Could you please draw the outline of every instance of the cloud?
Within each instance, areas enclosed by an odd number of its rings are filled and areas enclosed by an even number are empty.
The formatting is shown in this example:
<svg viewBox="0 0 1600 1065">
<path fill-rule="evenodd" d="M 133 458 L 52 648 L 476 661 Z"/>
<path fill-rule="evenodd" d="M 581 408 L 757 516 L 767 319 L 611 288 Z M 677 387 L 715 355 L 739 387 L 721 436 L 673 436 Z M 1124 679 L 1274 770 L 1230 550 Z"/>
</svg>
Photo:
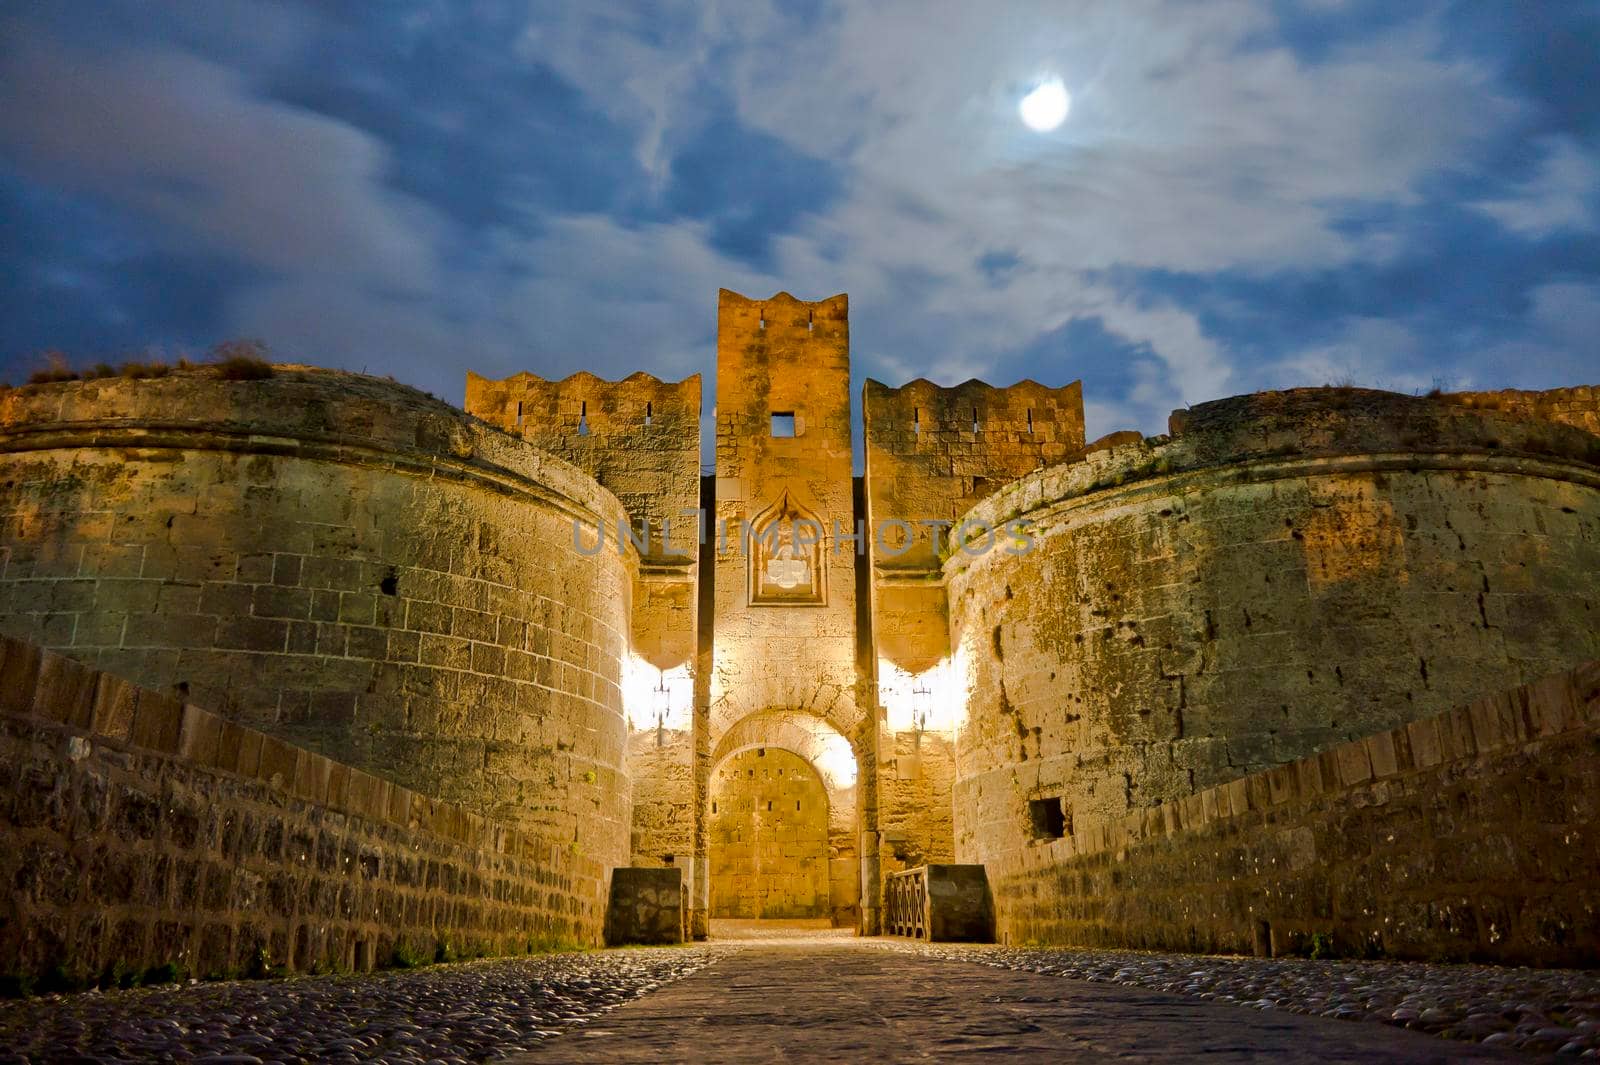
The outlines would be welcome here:
<svg viewBox="0 0 1600 1065">
<path fill-rule="evenodd" d="M 1529 294 L 1526 313 L 1506 337 L 1474 353 L 1466 363 L 1480 387 L 1512 387 L 1537 388 L 1560 384 L 1600 384 L 1594 353 L 1596 335 L 1600 337 L 1600 281 L 1551 282 L 1534 287 Z"/>
<path fill-rule="evenodd" d="M 1550 138 L 1542 144 L 1544 157 L 1537 173 L 1506 198 L 1481 202 L 1474 206 L 1514 233 L 1532 239 L 1540 239 L 1564 231 L 1579 231 L 1595 229 L 1597 218 L 1593 204 L 1600 188 L 1600 160 L 1567 137 Z"/>
<path fill-rule="evenodd" d="M 1394 254 L 1389 234 L 1352 232 L 1341 224 L 1352 205 L 1419 203 L 1421 185 L 1515 113 L 1477 67 L 1434 57 L 1439 42 L 1426 21 L 1307 63 L 1272 41 L 1277 27 L 1270 7 L 1234 0 L 1214 4 L 1016 3 L 1000 18 L 970 5 L 913 3 L 831 5 L 802 19 L 767 3 L 740 4 L 702 17 L 668 17 L 662 30 L 636 19 L 583 16 L 527 33 L 523 53 L 553 64 L 614 115 L 632 116 L 643 153 L 667 150 L 698 123 L 707 85 L 725 83 L 743 124 L 841 168 L 840 192 L 819 215 L 802 219 L 774 246 L 771 272 L 795 287 L 850 290 L 858 309 L 856 345 L 873 372 L 892 378 L 926 374 L 950 384 L 1076 319 L 1092 318 L 1151 357 L 1114 408 L 1145 426 L 1158 426 L 1170 407 L 1210 397 L 1239 379 L 1232 358 L 1191 309 L 1111 289 L 1098 276 L 1108 270 L 1273 272 L 1345 266 Z M 1033 77 L 1059 73 L 1074 95 L 1072 115 L 1057 136 L 1037 137 L 1016 121 L 1015 102 Z M 627 76 L 623 68 L 673 72 L 647 82 Z"/>
<path fill-rule="evenodd" d="M 1169 409 L 1252 388 L 1345 379 L 1424 388 L 1437 376 L 1529 379 L 1569 373 L 1586 341 L 1558 328 L 1561 316 L 1584 322 L 1600 262 L 1590 193 L 1597 175 L 1581 134 L 1556 128 L 1548 101 L 1513 98 L 1512 61 L 1487 33 L 1471 51 L 1438 5 L 1188 0 L 1014 0 L 1002 12 L 951 2 L 620 2 L 603 6 L 492 0 L 466 7 L 429 1 L 392 10 L 302 8 L 255 47 L 220 22 L 192 30 L 156 23 L 126 41 L 89 30 L 82 14 L 12 25 L 0 61 L 0 142 L 19 172 L 122 214 L 160 221 L 166 271 L 229 254 L 247 266 L 190 315 L 307 360 L 393 374 L 455 400 L 463 372 L 711 372 L 716 289 L 853 297 L 852 358 L 858 377 L 1088 381 L 1091 430 L 1162 429 Z M 1042 75 L 1060 75 L 1075 101 L 1058 133 L 1037 136 L 1017 121 L 1016 100 Z M 68 271 L 115 290 L 115 258 L 13 253 L 33 278 Z M 1526 181 L 1507 181 L 1498 161 L 1530 152 L 1541 162 Z M 1560 262 L 1521 237 L 1562 234 Z"/>
<path fill-rule="evenodd" d="M 431 214 L 419 204 L 388 192 L 382 182 L 386 162 L 384 146 L 354 128 L 316 114 L 254 97 L 238 76 L 221 66 L 180 51 L 155 47 L 98 53 L 62 45 L 20 22 L 8 23 L 9 46 L 0 55 L 0 141 L 34 175 L 114 201 L 170 226 L 174 245 L 189 239 L 253 265 L 289 273 L 334 276 L 361 283 L 415 289 L 427 287 L 434 275 Z"/>
</svg>

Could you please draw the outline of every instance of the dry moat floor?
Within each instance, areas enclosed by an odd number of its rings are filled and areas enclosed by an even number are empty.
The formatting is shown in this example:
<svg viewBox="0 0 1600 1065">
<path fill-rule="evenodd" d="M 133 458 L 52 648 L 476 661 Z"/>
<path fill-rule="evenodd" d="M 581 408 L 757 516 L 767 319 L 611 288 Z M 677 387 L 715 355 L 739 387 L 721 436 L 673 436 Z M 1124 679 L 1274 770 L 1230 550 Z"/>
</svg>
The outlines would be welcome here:
<svg viewBox="0 0 1600 1065">
<path fill-rule="evenodd" d="M 917 1061 L 984 1057 L 1047 1061 L 1520 1062 L 1600 1057 L 1600 974 L 1373 962 L 1330 962 L 917 944 L 901 940 L 859 939 L 816 927 L 721 923 L 710 943 L 691 947 L 618 950 L 453 964 L 409 972 L 208 984 L 33 999 L 0 1004 L 0 1061 L 61 1062 L 618 1062 Z"/>
</svg>

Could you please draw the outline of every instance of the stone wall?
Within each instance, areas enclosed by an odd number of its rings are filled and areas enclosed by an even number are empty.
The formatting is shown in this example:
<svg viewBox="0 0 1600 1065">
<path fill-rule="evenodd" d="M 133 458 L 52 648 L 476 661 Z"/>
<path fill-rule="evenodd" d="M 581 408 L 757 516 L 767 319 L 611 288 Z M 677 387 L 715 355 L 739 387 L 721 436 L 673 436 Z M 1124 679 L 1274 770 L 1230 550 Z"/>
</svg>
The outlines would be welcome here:
<svg viewBox="0 0 1600 1065">
<path fill-rule="evenodd" d="M 649 522 L 653 539 L 647 560 L 663 556 L 658 540 L 663 521 L 671 522 L 673 547 L 690 562 L 696 540 L 694 518 L 681 515 L 697 508 L 699 491 L 701 382 L 698 374 L 677 382 L 664 382 L 642 371 L 614 383 L 583 371 L 560 380 L 546 380 L 526 371 L 498 381 L 467 373 L 465 411 L 579 467 L 615 495 L 636 523 Z"/>
<path fill-rule="evenodd" d="M 1002 486 L 1039 468 L 1060 463 L 1085 447 L 1085 433 L 1081 381 L 1053 389 L 1026 380 L 1002 389 L 975 379 L 954 387 L 940 387 L 920 378 L 896 389 L 869 379 L 863 389 L 868 507 L 874 521 L 896 519 L 914 524 L 924 520 L 954 521 Z M 884 569 L 936 570 L 942 561 L 933 546 L 931 531 L 917 527 L 915 539 L 902 554 L 875 553 L 875 565 Z M 880 612 L 878 627 L 880 645 L 894 632 Z"/>
<path fill-rule="evenodd" d="M 634 669 L 646 664 L 662 671 L 687 667 L 696 652 L 696 592 L 700 482 L 701 380 L 697 374 L 674 384 L 640 372 L 613 383 L 583 371 L 560 380 L 548 380 L 526 372 L 496 381 L 468 372 L 465 389 L 466 411 L 585 471 L 620 500 L 634 528 L 650 530 L 632 591 L 631 642 Z M 634 816 L 631 863 L 636 866 L 658 866 L 669 853 L 692 875 L 693 778 L 687 729 L 679 729 L 658 749 L 653 729 L 631 737 Z M 603 532 L 607 551 L 616 551 L 618 532 L 613 526 Z M 649 716 L 650 707 L 633 707 L 636 723 Z"/>
<path fill-rule="evenodd" d="M 1487 392 L 1450 393 L 1439 396 L 1440 400 L 1474 409 L 1499 411 L 1516 416 L 1543 420 L 1572 426 L 1600 436 L 1600 386 L 1579 386 L 1571 388 L 1538 391 L 1506 390 Z"/>
<path fill-rule="evenodd" d="M 1569 672 L 1147 809 L 1110 818 L 1078 817 L 1064 838 L 1028 842 L 992 856 L 986 865 L 995 893 L 1002 940 L 1211 952 L 1296 953 L 1317 946 L 1336 955 L 1591 967 L 1600 938 L 1600 831 L 1600 661 Z"/>
<path fill-rule="evenodd" d="M 0 878 L 10 887 L 0 928 L 0 972 L 16 977 L 45 975 L 58 966 L 78 981 L 174 963 L 197 976 L 247 973 L 261 960 L 298 969 L 360 969 L 390 962 L 398 949 L 431 961 L 442 946 L 456 953 L 517 953 L 558 942 L 596 944 L 604 917 L 607 865 L 574 845 L 558 845 L 401 786 L 32 645 L 0 637 L 0 820 L 7 844 L 0 852 Z"/>
<path fill-rule="evenodd" d="M 617 500 L 580 471 L 417 391 L 367 376 L 280 366 L 267 380 L 234 381 L 200 368 L 158 379 L 75 382 L 11 390 L 0 403 L 0 632 L 36 642 L 429 795 L 529 829 L 561 847 L 575 843 L 610 866 L 626 863 L 630 787 L 623 770 L 625 735 L 621 687 L 637 553 L 574 551 L 572 523 L 623 520 Z"/>
<path fill-rule="evenodd" d="M 748 749 L 725 760 L 713 773 L 711 789 L 711 916 L 715 918 L 819 918 L 831 915 L 829 880 L 829 799 L 817 772 L 797 755 L 777 747 Z"/>
<path fill-rule="evenodd" d="M 882 862 L 883 875 L 906 868 L 954 861 L 953 802 L 954 760 L 951 740 L 940 733 L 886 732 L 883 752 L 885 764 L 880 771 L 880 799 L 879 824 L 886 852 Z"/>
<path fill-rule="evenodd" d="M 1018 514 L 1034 522 L 1034 549 L 1013 555 L 1008 544 L 974 558 L 959 552 L 946 564 L 965 712 L 958 735 L 955 816 L 957 860 L 987 862 L 1031 839 L 1037 802 L 1060 802 L 1065 823 L 1153 807 L 1349 740 L 1437 713 L 1474 696 L 1600 656 L 1600 441 L 1574 428 L 1420 398 L 1351 390 L 1302 390 L 1217 401 L 1174 416 L 1175 435 L 1116 446 L 1019 480 L 973 510 L 993 521 Z"/>
<path fill-rule="evenodd" d="M 919 379 L 896 389 L 868 379 L 862 396 L 865 437 L 865 485 L 869 527 L 885 533 L 872 543 L 872 622 L 876 656 L 902 672 L 922 675 L 949 656 L 948 602 L 939 569 L 948 552 L 949 528 L 939 534 L 921 522 L 954 522 L 978 502 L 1011 481 L 1079 452 L 1085 444 L 1081 382 L 1051 389 L 1028 380 L 1002 389 L 974 380 L 947 389 Z M 905 522 L 911 533 L 887 528 L 889 522 Z"/>
<path fill-rule="evenodd" d="M 632 866 L 647 868 L 674 865 L 692 871 L 694 812 L 692 737 L 688 731 L 643 729 L 630 735 L 628 771 L 633 784 Z"/>
</svg>

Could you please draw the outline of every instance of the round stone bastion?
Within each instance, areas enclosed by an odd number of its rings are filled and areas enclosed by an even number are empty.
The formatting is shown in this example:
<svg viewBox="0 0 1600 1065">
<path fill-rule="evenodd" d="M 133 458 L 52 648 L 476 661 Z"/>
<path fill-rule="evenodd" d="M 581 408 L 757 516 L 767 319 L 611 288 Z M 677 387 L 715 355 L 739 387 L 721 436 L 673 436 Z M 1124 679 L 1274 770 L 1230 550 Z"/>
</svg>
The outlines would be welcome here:
<svg viewBox="0 0 1600 1065">
<path fill-rule="evenodd" d="M 608 547 L 588 556 L 574 549 L 573 523 L 615 525 L 625 514 L 614 497 L 578 469 L 414 389 L 372 376 L 282 365 L 263 379 L 233 380 L 214 367 L 177 370 L 156 380 L 112 378 L 29 386 L 0 393 L 1 629 L 398 783 L 582 850 L 607 866 L 626 864 L 630 804 L 621 685 L 636 556 Z"/>
<path fill-rule="evenodd" d="M 1175 413 L 1170 436 L 1115 435 L 1069 462 L 1036 471 L 980 503 L 966 516 L 996 526 L 1021 518 L 1029 535 L 968 544 L 946 562 L 955 668 L 968 685 L 965 716 L 957 728 L 956 845 L 960 862 L 1013 861 L 1032 840 L 1071 834 L 1074 816 L 1098 818 L 1156 805 L 1600 657 L 1600 438 L 1570 426 L 1430 398 L 1354 389 L 1305 389 L 1220 400 Z"/>
</svg>

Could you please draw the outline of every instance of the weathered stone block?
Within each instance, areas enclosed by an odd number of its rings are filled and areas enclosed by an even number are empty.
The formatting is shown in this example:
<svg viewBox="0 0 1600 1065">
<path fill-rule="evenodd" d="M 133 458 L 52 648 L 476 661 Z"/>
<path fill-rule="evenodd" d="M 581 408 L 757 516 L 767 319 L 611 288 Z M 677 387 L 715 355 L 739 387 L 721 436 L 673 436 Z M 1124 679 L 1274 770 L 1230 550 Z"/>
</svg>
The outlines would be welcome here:
<svg viewBox="0 0 1600 1065">
<path fill-rule="evenodd" d="M 36 685 L 33 692 L 32 714 L 37 717 L 87 729 L 93 718 L 96 677 L 93 671 L 74 660 L 60 655 L 46 653 L 40 662 Z"/>
<path fill-rule="evenodd" d="M 133 744 L 156 752 L 174 754 L 178 752 L 183 720 L 184 704 L 176 699 L 143 689 L 138 696 L 130 739 Z"/>
<path fill-rule="evenodd" d="M 613 870 L 609 905 L 606 913 L 605 938 L 608 945 L 632 943 L 655 944 L 679 943 L 685 939 L 687 911 L 681 869 L 676 867 L 653 868 L 621 867 Z"/>
<path fill-rule="evenodd" d="M 120 741 L 126 741 L 131 737 L 139 693 L 139 689 L 129 681 L 103 673 L 98 676 L 91 729 L 97 735 Z"/>
</svg>

